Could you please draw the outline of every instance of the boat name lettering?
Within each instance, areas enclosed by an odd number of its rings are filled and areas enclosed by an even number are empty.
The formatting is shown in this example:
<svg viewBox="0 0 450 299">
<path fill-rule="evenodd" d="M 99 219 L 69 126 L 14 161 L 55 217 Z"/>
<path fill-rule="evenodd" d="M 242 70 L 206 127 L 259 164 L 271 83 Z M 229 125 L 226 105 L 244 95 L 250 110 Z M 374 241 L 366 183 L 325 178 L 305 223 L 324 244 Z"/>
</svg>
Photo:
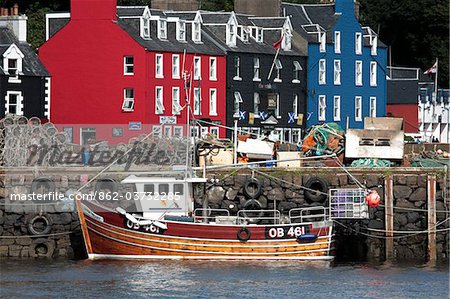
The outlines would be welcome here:
<svg viewBox="0 0 450 299">
<path fill-rule="evenodd" d="M 303 234 L 305 234 L 305 226 L 279 226 L 275 227 L 266 227 L 266 229 L 265 233 L 266 239 L 289 239 L 293 238 L 294 239 L 299 236 Z"/>
</svg>

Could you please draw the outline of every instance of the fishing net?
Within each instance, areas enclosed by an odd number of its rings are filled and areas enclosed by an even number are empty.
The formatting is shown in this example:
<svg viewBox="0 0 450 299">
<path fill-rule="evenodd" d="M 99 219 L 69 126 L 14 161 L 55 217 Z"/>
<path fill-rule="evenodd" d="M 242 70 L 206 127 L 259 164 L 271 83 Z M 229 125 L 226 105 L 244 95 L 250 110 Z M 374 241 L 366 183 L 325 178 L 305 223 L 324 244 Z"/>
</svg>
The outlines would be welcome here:
<svg viewBox="0 0 450 299">
<path fill-rule="evenodd" d="M 338 124 L 334 123 L 324 123 L 326 124 L 319 125 L 312 127 L 308 135 L 304 139 L 302 145 L 302 150 L 305 154 L 305 156 L 321 156 L 321 155 L 334 153 L 338 155 L 344 151 L 344 131 Z"/>
</svg>

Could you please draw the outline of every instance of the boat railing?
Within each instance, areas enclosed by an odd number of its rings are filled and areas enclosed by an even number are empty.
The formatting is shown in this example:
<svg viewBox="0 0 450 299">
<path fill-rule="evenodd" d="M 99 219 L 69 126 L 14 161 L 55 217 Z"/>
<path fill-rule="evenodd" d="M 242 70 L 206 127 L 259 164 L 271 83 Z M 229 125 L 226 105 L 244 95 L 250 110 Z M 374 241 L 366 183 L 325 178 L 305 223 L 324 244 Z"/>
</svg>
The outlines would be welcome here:
<svg viewBox="0 0 450 299">
<path fill-rule="evenodd" d="M 281 215 L 280 211 L 276 210 L 239 210 L 237 213 L 237 224 L 257 224 L 262 222 L 266 224 L 279 224 L 281 219 Z"/>
<path fill-rule="evenodd" d="M 317 207 L 297 208 L 291 209 L 289 212 L 289 218 L 291 223 L 316 222 L 324 221 L 328 219 L 328 215 L 327 208 L 322 206 L 315 206 Z"/>
<path fill-rule="evenodd" d="M 193 216 L 194 218 L 194 222 L 206 222 L 211 222 L 216 220 L 216 217 L 221 216 L 230 217 L 230 213 L 229 210 L 225 209 L 220 209 L 202 208 L 198 208 L 194 210 Z"/>
</svg>

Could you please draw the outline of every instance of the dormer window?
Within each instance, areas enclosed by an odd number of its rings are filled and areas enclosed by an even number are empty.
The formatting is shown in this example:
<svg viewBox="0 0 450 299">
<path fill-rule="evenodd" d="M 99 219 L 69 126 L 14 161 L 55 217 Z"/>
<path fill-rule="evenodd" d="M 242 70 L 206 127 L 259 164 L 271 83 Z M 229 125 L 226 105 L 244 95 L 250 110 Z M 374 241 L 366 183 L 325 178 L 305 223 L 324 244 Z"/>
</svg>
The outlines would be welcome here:
<svg viewBox="0 0 450 299">
<path fill-rule="evenodd" d="M 142 17 L 142 30 L 141 34 L 144 39 L 150 39 L 150 19 L 148 17 L 144 17 L 143 19 Z"/>
<path fill-rule="evenodd" d="M 248 28 L 241 27 L 241 40 L 244 42 L 248 42 L 249 34 L 248 30 L 246 29 Z"/>
<path fill-rule="evenodd" d="M 230 21 L 227 25 L 226 40 L 227 45 L 231 47 L 235 47 L 236 45 L 237 27 L 234 23 Z"/>
<path fill-rule="evenodd" d="M 192 36 L 192 40 L 195 42 L 201 42 L 201 26 L 200 22 L 195 22 L 193 23 Z"/>
<path fill-rule="evenodd" d="M 181 20 L 177 22 L 177 40 L 180 41 L 186 41 L 186 24 L 184 20 Z"/>
<path fill-rule="evenodd" d="M 284 32 L 284 36 L 283 40 L 282 45 L 283 50 L 287 51 L 291 50 L 291 45 L 292 35 L 289 30 L 287 30 Z"/>
<path fill-rule="evenodd" d="M 22 63 L 24 56 L 18 47 L 14 43 L 3 53 L 3 64 L 4 72 L 9 75 L 8 82 L 13 83 L 20 83 L 19 74 L 22 74 Z"/>
<path fill-rule="evenodd" d="M 167 21 L 164 19 L 160 19 L 158 22 L 158 38 L 161 39 L 167 39 Z"/>
</svg>

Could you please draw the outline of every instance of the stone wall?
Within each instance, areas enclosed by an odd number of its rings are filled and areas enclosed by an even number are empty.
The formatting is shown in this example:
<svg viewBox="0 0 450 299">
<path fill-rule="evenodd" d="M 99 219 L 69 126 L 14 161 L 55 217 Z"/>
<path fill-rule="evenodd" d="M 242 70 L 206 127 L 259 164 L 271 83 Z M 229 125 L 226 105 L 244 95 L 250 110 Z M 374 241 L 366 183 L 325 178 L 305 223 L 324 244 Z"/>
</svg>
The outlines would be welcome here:
<svg viewBox="0 0 450 299">
<path fill-rule="evenodd" d="M 335 226 L 336 238 L 336 257 L 340 258 L 383 261 L 386 256 L 386 236 L 385 231 L 386 219 L 384 203 L 386 177 L 393 176 L 394 218 L 394 231 L 427 231 L 427 179 L 430 174 L 437 176 L 437 191 L 436 198 L 437 222 L 445 220 L 447 207 L 444 201 L 445 181 L 441 172 L 431 169 L 353 169 L 354 176 L 367 187 L 378 191 L 382 199 L 382 205 L 370 211 L 370 219 L 356 220 L 338 220 Z M 8 205 L 8 189 L 0 188 L 0 257 L 24 257 L 47 256 L 39 244 L 45 244 L 52 250 L 51 257 L 62 257 L 67 258 L 84 257 L 85 253 L 77 215 L 74 210 L 73 202 L 63 202 L 48 204 L 31 203 L 12 205 Z M 291 171 L 272 169 L 265 169 L 266 176 L 246 170 L 237 172 L 221 171 L 207 173 L 210 182 L 206 184 L 206 196 L 210 207 L 214 209 L 228 209 L 232 214 L 243 208 L 248 199 L 243 192 L 244 183 L 253 176 L 262 182 L 262 194 L 257 198 L 263 209 L 274 210 L 274 204 L 281 213 L 287 214 L 290 209 L 317 206 L 323 203 L 306 201 L 303 186 L 313 177 L 318 177 L 327 182 L 330 188 L 355 188 L 356 186 L 351 177 L 338 168 L 304 168 Z M 428 241 L 427 234 L 394 234 L 394 257 L 398 260 L 426 261 L 428 254 Z M 75 190 L 84 182 L 98 173 L 101 169 L 89 168 L 79 168 L 67 170 L 63 169 L 46 176 L 54 181 L 58 192 L 64 193 L 70 190 Z M 2 177 L 2 181 L 5 186 L 13 186 L 25 192 L 35 176 L 30 170 L 22 170 Z M 28 227 L 30 218 L 40 214 L 48 218 L 52 225 L 49 236 L 41 237 L 31 236 Z M 447 246 L 448 234 L 444 232 L 437 232 L 437 259 L 448 258 Z M 131 173 L 108 171 L 99 178 L 111 178 L 119 182 Z M 196 208 L 203 207 L 202 185 L 197 185 L 194 194 Z M 95 184 L 91 184 L 85 191 L 92 191 Z M 131 191 L 121 186 L 119 192 Z M 448 223 L 443 224 L 438 229 L 448 228 Z M 450 185 L 447 181 L 447 192 Z"/>
</svg>

